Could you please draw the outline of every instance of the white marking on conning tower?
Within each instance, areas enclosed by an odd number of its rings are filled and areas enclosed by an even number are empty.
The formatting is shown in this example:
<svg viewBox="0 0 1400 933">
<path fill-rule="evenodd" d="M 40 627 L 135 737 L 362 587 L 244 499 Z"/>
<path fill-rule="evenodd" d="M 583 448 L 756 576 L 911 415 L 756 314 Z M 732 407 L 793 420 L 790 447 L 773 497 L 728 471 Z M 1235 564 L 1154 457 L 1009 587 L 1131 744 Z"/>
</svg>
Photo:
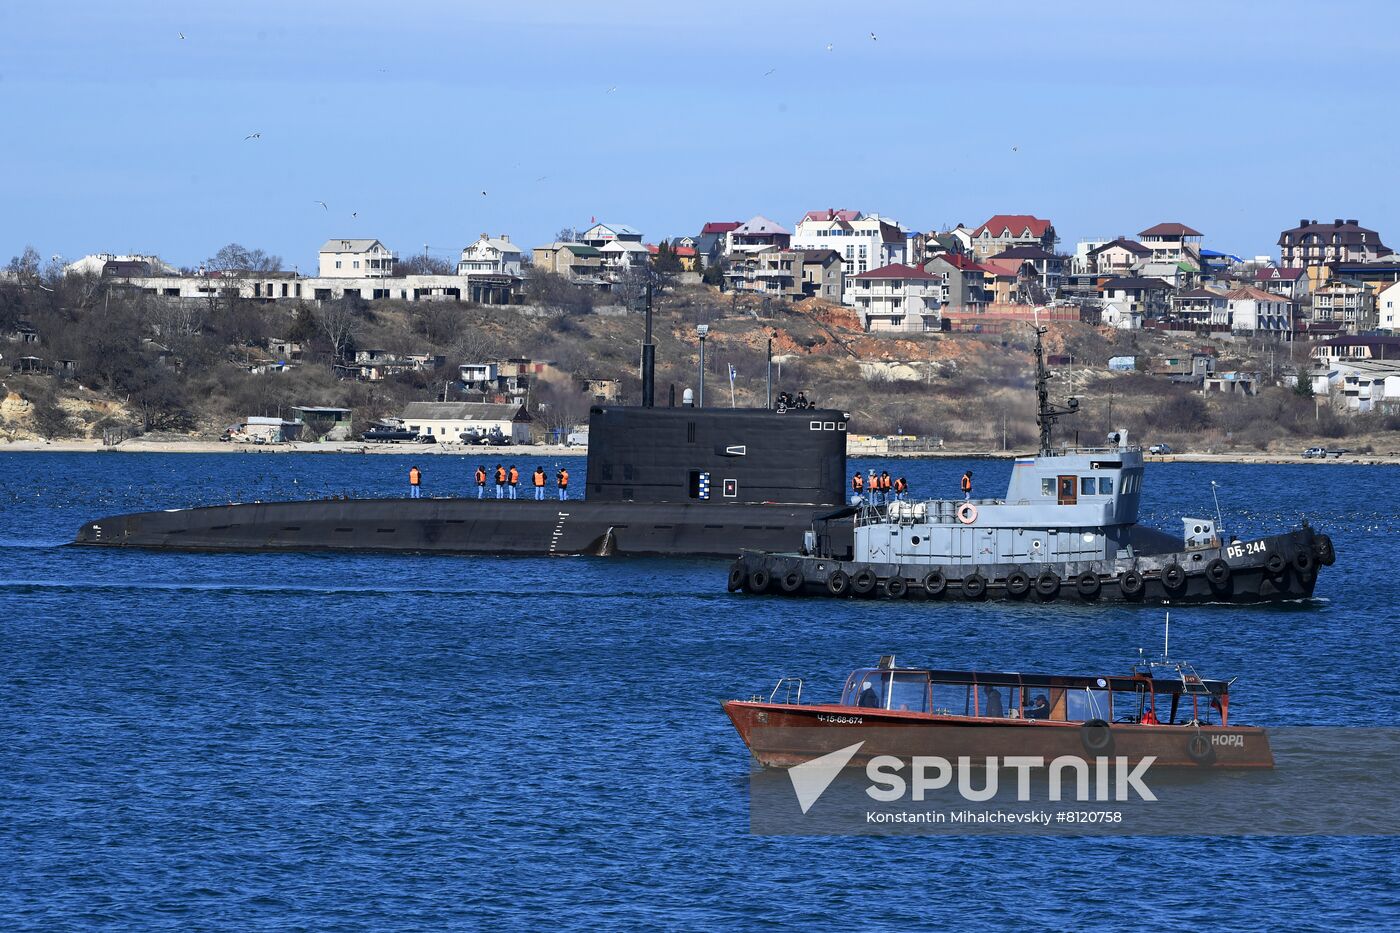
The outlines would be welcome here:
<svg viewBox="0 0 1400 933">
<path fill-rule="evenodd" d="M 553 554 L 557 553 L 558 540 L 562 537 L 564 524 L 571 513 L 559 512 L 557 521 L 552 534 L 548 553 Z"/>
</svg>

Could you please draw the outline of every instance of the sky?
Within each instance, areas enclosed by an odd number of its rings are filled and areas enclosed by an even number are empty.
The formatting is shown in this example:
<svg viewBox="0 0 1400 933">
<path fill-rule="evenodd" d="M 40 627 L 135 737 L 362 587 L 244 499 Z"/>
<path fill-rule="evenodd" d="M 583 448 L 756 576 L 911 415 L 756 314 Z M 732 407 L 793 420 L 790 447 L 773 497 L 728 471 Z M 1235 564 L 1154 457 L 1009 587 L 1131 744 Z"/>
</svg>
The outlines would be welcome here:
<svg viewBox="0 0 1400 933">
<path fill-rule="evenodd" d="M 1400 3 L 1303 0 L 1153 4 L 876 2 L 567 3 L 243 1 L 229 4 L 7 0 L 0 16 L 0 264 L 32 243 L 45 258 L 102 252 L 158 254 L 175 265 L 195 265 L 231 241 L 281 255 L 289 268 L 313 270 L 319 245 L 330 237 L 375 237 L 404 256 L 429 250 L 448 259 L 485 231 L 531 247 L 596 219 L 638 227 L 649 241 L 698 231 L 703 222 L 764 215 L 790 227 L 809 209 L 848 207 L 892 217 L 911 230 L 979 224 L 995 213 L 1030 213 L 1053 220 L 1066 252 L 1081 238 L 1131 235 L 1159 221 L 1184 221 L 1205 233 L 1205 247 L 1246 256 L 1275 254 L 1278 233 L 1304 217 L 1358 219 L 1400 248 L 1400 186 L 1387 182 L 1400 141 L 1394 62 L 1400 59 Z"/>
</svg>

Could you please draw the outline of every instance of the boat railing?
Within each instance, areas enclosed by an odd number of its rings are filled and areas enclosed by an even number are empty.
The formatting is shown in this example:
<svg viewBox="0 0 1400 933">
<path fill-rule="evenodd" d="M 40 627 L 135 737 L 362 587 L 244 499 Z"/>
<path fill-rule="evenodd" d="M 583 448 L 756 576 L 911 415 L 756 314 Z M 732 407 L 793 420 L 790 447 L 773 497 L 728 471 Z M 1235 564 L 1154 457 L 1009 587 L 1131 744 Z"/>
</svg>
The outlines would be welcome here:
<svg viewBox="0 0 1400 933">
<path fill-rule="evenodd" d="M 1138 445 L 1128 445 L 1126 446 L 1063 446 L 1039 453 L 1038 457 L 1052 457 L 1097 454 L 1112 454 L 1127 451 L 1141 453 L 1142 447 Z"/>
<path fill-rule="evenodd" d="M 784 696 L 783 703 L 787 705 L 795 705 L 800 704 L 803 685 L 803 679 L 795 677 L 781 677 L 770 694 L 768 702 L 773 703 L 778 702 L 776 699 L 781 690 Z"/>
</svg>

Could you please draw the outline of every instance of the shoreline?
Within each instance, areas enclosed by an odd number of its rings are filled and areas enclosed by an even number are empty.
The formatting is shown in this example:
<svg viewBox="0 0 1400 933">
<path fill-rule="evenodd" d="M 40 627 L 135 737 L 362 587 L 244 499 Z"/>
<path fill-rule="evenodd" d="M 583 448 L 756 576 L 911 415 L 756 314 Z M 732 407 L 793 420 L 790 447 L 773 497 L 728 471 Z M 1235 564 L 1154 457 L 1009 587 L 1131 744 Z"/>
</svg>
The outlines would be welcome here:
<svg viewBox="0 0 1400 933">
<path fill-rule="evenodd" d="M 586 457 L 587 446 L 533 445 L 486 447 L 451 444 L 366 443 L 361 441 L 305 442 L 259 445 L 202 440 L 128 440 L 114 446 L 104 446 L 100 439 L 67 439 L 0 442 L 0 453 L 26 453 L 207 454 L 319 454 L 468 456 L 496 459 L 512 456 L 529 457 Z M 1237 452 L 1181 453 L 1158 456 L 1144 454 L 1148 463 L 1190 462 L 1194 463 L 1400 465 L 1400 453 L 1372 454 L 1348 454 L 1340 458 L 1306 459 L 1294 454 L 1241 451 Z M 928 451 L 880 451 L 853 444 L 847 448 L 851 459 L 979 459 L 1000 460 L 1031 455 L 1032 451 L 1011 451 L 976 449 L 948 449 Z"/>
</svg>

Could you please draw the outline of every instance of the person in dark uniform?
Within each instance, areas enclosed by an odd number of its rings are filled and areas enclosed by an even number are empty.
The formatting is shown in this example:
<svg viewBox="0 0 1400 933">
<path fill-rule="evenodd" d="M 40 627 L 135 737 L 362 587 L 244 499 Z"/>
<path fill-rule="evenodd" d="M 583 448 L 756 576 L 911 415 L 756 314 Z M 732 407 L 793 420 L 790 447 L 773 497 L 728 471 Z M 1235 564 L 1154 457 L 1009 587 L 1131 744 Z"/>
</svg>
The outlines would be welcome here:
<svg viewBox="0 0 1400 933">
<path fill-rule="evenodd" d="M 1030 708 L 1026 712 L 1026 718 L 1033 719 L 1047 719 L 1049 716 L 1050 709 L 1047 697 L 1043 694 L 1036 696 Z"/>
<path fill-rule="evenodd" d="M 992 686 L 989 685 L 984 687 L 986 698 L 985 708 L 982 715 L 995 718 L 1002 718 L 1005 714 L 1003 703 L 999 692 Z"/>
<path fill-rule="evenodd" d="M 859 697 L 858 706 L 869 708 L 880 708 L 882 704 L 879 695 L 874 688 L 870 681 L 865 681 L 862 685 L 862 691 Z"/>
</svg>

